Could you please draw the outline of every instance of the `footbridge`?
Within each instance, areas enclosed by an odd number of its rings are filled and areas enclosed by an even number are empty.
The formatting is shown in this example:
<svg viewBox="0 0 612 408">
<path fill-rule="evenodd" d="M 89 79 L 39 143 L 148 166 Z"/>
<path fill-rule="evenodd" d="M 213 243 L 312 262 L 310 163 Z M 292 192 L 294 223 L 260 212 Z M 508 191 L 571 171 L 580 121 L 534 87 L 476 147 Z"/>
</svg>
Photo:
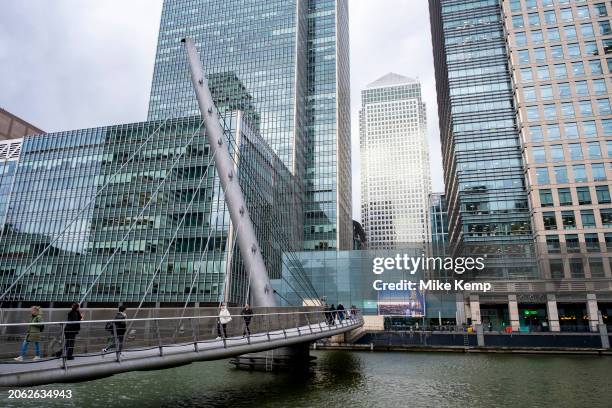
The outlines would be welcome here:
<svg viewBox="0 0 612 408">
<path fill-rule="evenodd" d="M 13 359 L 19 352 L 28 323 L 1 324 L 0 329 L 3 333 L 0 352 L 3 359 L 0 363 L 0 387 L 20 387 L 62 382 L 77 382 L 101 378 L 124 372 L 162 369 L 196 362 L 222 359 L 312 342 L 359 328 L 363 323 L 360 313 L 355 309 L 351 315 L 333 317 L 330 313 L 312 308 L 279 308 L 272 310 L 259 310 L 253 315 L 247 331 L 244 317 L 231 308 L 232 320 L 226 327 L 227 335 L 223 335 L 216 313 L 198 316 L 126 319 L 128 329 L 124 336 L 107 330 L 110 320 L 80 321 L 81 328 L 75 339 L 73 359 L 69 359 L 63 346 L 65 322 L 45 322 L 41 338 L 42 358 L 17 361 Z M 271 365 L 275 357 L 273 353 L 267 353 L 266 357 Z M 120 346 L 108 348 L 108 344 Z"/>
</svg>

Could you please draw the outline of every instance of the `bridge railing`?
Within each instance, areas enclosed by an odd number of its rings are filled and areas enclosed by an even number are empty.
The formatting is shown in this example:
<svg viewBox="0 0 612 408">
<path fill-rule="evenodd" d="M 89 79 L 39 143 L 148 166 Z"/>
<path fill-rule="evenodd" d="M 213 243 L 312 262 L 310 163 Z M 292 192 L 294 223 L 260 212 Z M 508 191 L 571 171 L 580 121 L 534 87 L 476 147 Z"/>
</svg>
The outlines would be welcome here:
<svg viewBox="0 0 612 408">
<path fill-rule="evenodd" d="M 245 316 L 240 314 L 241 308 L 229 308 L 231 320 L 224 329 L 219 320 L 218 308 L 197 308 L 190 311 L 193 315 L 166 317 L 148 317 L 142 318 L 83 320 L 79 322 L 80 328 L 75 334 L 73 322 L 61 321 L 42 321 L 43 331 L 38 333 L 39 324 L 21 322 L 0 324 L 0 360 L 15 362 L 11 359 L 20 356 L 24 342 L 28 341 L 28 350 L 22 361 L 27 363 L 51 359 L 69 359 L 70 355 L 74 357 L 93 357 L 102 355 L 111 358 L 120 358 L 120 351 L 135 351 L 157 349 L 162 353 L 169 348 L 192 345 L 195 350 L 209 342 L 222 342 L 224 348 L 240 343 L 270 339 L 270 335 L 288 332 L 296 334 L 296 327 L 302 331 L 298 334 L 308 334 L 314 330 L 328 330 L 360 322 L 362 318 L 359 310 L 346 311 L 341 315 L 337 313 L 333 315 L 319 308 L 277 308 L 255 308 L 247 329 Z M 40 360 L 34 359 L 36 339 L 40 348 Z"/>
</svg>

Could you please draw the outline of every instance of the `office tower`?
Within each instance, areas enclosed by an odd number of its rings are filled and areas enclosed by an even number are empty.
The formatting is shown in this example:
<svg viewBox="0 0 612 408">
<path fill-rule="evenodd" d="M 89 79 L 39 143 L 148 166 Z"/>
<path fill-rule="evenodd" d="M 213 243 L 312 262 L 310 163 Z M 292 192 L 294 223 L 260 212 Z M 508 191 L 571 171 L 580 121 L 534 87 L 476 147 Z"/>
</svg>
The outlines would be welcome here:
<svg viewBox="0 0 612 408">
<path fill-rule="evenodd" d="M 444 0 L 430 0 L 430 12 L 445 185 L 449 224 L 449 241 L 452 253 L 469 252 L 514 254 L 525 261 L 532 253 L 531 244 L 532 234 L 513 92 L 504 27 L 504 20 L 499 0 L 470 1 Z M 488 263 L 487 274 L 500 277 L 515 277 L 534 276 L 536 270 L 528 263 L 522 264 L 515 259 L 510 262 Z"/>
<path fill-rule="evenodd" d="M 426 123 L 426 109 L 421 97 L 421 85 L 418 81 L 393 73 L 389 73 L 368 85 L 361 93 L 362 103 L 360 113 L 360 135 L 362 194 L 362 220 L 369 248 L 392 248 L 405 243 L 419 244 L 428 241 L 428 197 L 431 191 L 431 185 Z"/>
<path fill-rule="evenodd" d="M 19 157 L 8 159 L 8 167 L 0 158 L 0 192 L 7 184 L 12 186 L 9 204 L 11 208 L 0 234 L 0 291 L 4 292 L 13 282 L 17 283 L 5 298 L 4 302 L 75 302 L 90 292 L 86 300 L 98 305 L 145 301 L 166 305 L 183 304 L 188 301 L 216 305 L 222 300 L 239 305 L 248 298 L 248 282 L 234 238 L 237 231 L 231 230 L 229 217 L 199 116 L 60 132 L 24 138 Z M 250 126 L 247 116 L 241 112 L 225 112 L 224 122 L 227 126 L 228 145 L 235 160 L 239 179 L 270 277 L 279 277 L 282 269 L 282 253 L 296 248 L 290 245 L 301 240 L 294 233 L 302 229 L 293 225 L 299 218 L 293 210 L 296 183 L 293 175 Z"/>
<path fill-rule="evenodd" d="M 429 223 L 430 231 L 431 248 L 433 253 L 439 255 L 445 255 L 448 244 L 448 224 L 447 205 L 444 193 L 431 193 L 429 197 L 429 215 L 430 219 Z"/>
<path fill-rule="evenodd" d="M 4 140 L 21 138 L 27 135 L 40 134 L 44 132 L 29 123 L 5 110 L 0 107 L 0 141 Z"/>
<path fill-rule="evenodd" d="M 608 252 L 612 245 L 612 209 L 609 186 L 612 179 L 612 113 L 609 96 L 612 60 L 605 57 L 612 52 L 612 33 L 609 16 L 612 11 L 609 2 L 593 1 L 511 0 L 503 3 L 513 73 L 521 138 L 529 188 L 528 193 L 532 211 L 532 223 L 540 257 L 540 269 L 544 278 L 602 278 L 612 276 L 611 261 Z M 585 256 L 565 256 L 577 252 L 587 253 Z"/>
<path fill-rule="evenodd" d="M 188 35 L 194 38 L 207 74 L 217 79 L 211 86 L 227 97 L 217 102 L 220 108 L 236 109 L 236 105 L 247 105 L 259 116 L 258 129 L 262 136 L 296 177 L 304 194 L 303 225 L 303 248 L 309 250 L 344 248 L 348 249 L 352 246 L 349 83 L 348 38 L 348 2 L 344 0 L 278 0 L 255 2 L 245 2 L 241 0 L 164 0 L 149 109 L 149 120 L 198 114 L 180 39 Z"/>
</svg>

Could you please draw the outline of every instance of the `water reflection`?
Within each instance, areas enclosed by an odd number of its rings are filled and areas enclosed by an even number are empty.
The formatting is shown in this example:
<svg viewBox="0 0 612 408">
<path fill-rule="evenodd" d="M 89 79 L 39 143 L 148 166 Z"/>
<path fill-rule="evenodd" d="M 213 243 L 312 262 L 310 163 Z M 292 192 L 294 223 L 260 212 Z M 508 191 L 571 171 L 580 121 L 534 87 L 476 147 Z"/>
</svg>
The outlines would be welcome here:
<svg viewBox="0 0 612 408">
<path fill-rule="evenodd" d="M 449 353 L 318 352 L 312 353 L 318 357 L 316 366 L 304 371 L 295 370 L 289 373 L 266 373 L 235 370 L 226 360 L 198 363 L 166 370 L 128 373 L 86 383 L 40 387 L 36 389 L 72 389 L 74 397 L 71 401 L 45 400 L 44 406 L 95 407 L 165 407 L 172 408 L 213 407 L 286 408 L 314 407 L 331 408 L 358 407 L 472 407 L 563 406 L 608 407 L 612 396 L 609 380 L 612 376 L 612 357 L 573 356 L 472 355 Z M 15 407 L 41 407 L 41 400 L 18 401 L 7 399 L 5 390 L 0 406 Z"/>
</svg>

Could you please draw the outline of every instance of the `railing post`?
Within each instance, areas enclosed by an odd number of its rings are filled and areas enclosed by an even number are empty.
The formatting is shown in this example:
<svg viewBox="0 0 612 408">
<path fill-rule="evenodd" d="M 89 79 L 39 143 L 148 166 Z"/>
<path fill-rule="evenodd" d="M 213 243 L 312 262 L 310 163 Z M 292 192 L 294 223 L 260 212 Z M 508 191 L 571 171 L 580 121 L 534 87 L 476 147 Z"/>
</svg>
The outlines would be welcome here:
<svg viewBox="0 0 612 408">
<path fill-rule="evenodd" d="M 159 351 L 160 356 L 163 356 L 163 348 L 160 331 L 159 324 L 158 320 L 157 319 L 153 320 L 155 321 L 156 334 L 158 339 L 158 343 Z"/>
<path fill-rule="evenodd" d="M 66 358 L 67 358 L 66 353 L 66 344 L 65 333 L 64 329 L 65 325 L 63 322 L 60 326 L 61 334 L 61 344 L 62 350 L 61 348 L 62 368 L 67 371 L 67 367 Z"/>
<path fill-rule="evenodd" d="M 195 319 L 190 319 L 194 344 L 194 351 L 196 352 L 200 351 L 198 349 L 197 335 L 197 332 L 196 332 L 198 324 L 197 320 Z M 194 324 L 194 320 L 196 320 L 196 323 L 197 324 Z"/>
<path fill-rule="evenodd" d="M 270 313 L 266 314 L 267 333 L 267 337 L 269 343 L 271 339 L 270 334 Z"/>
<path fill-rule="evenodd" d="M 117 330 L 115 322 L 114 321 L 112 325 L 113 329 L 113 332 L 115 348 L 116 357 L 116 361 L 119 362 L 120 360 L 119 341 L 118 342 Z"/>
<path fill-rule="evenodd" d="M 297 330 L 298 334 L 298 336 L 301 336 L 301 333 L 299 325 L 300 325 L 299 316 L 300 315 L 296 312 L 294 312 L 295 319 L 294 317 L 295 322 L 295 326 Z"/>
<path fill-rule="evenodd" d="M 313 333 L 312 326 L 311 327 L 310 322 L 308 316 L 308 311 L 305 315 L 308 326 L 310 330 L 311 335 Z"/>
</svg>

